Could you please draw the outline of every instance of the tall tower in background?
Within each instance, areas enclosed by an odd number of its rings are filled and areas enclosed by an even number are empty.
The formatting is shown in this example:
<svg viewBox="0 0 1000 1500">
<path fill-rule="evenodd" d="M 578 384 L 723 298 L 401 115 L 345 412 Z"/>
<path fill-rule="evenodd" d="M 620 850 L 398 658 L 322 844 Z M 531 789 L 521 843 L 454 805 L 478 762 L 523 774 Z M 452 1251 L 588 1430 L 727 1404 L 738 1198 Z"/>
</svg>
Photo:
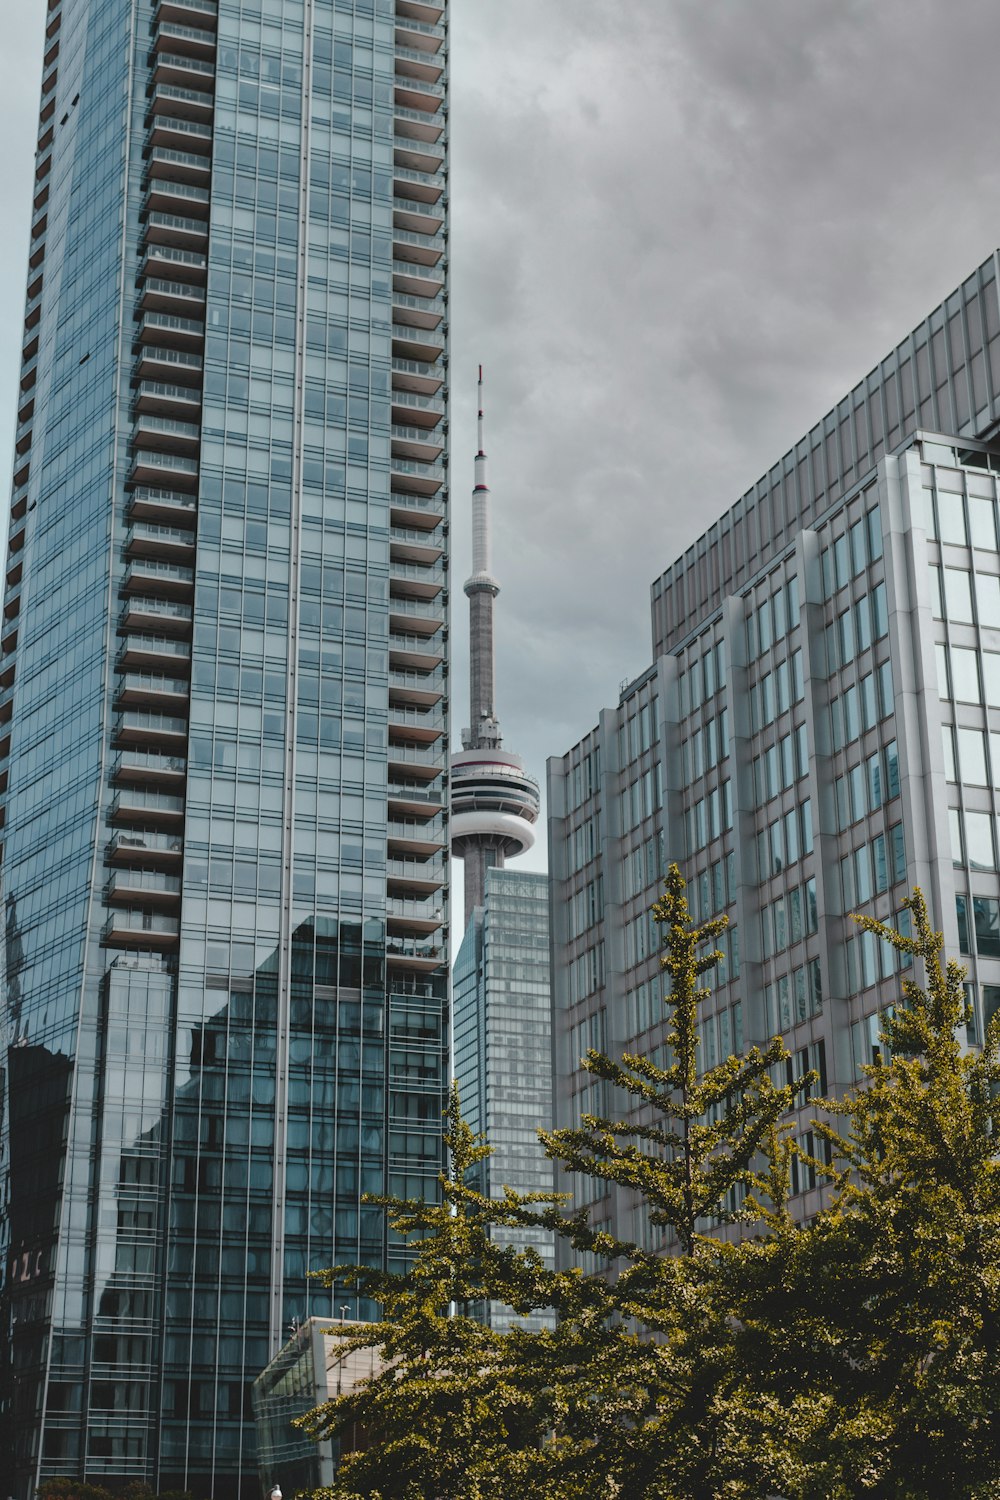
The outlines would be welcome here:
<svg viewBox="0 0 1000 1500">
<path fill-rule="evenodd" d="M 503 750 L 495 698 L 494 602 L 500 587 L 491 572 L 491 517 L 484 436 L 483 367 L 478 367 L 478 439 L 472 507 L 473 572 L 463 587 L 470 603 L 470 724 L 462 733 L 463 749 L 451 758 L 451 845 L 453 854 L 464 861 L 465 881 L 464 923 L 467 927 L 476 908 L 483 907 L 487 869 L 503 867 L 507 858 L 523 853 L 534 844 L 534 826 L 540 810 L 538 783 L 526 772 L 520 756 Z"/>
<path fill-rule="evenodd" d="M 297 1319 L 357 1306 L 350 1292 L 318 1288 L 308 1271 L 340 1262 L 402 1264 L 365 1192 L 432 1194 L 440 1160 L 447 992 L 446 682 L 447 0 L 48 0 L 0 657 L 0 811 L 5 938 L 0 1046 L 0 1256 L 0 1466 L 4 1494 L 27 1500 L 41 1477 L 146 1482 L 220 1500 L 258 1495 L 249 1386 Z"/>
</svg>

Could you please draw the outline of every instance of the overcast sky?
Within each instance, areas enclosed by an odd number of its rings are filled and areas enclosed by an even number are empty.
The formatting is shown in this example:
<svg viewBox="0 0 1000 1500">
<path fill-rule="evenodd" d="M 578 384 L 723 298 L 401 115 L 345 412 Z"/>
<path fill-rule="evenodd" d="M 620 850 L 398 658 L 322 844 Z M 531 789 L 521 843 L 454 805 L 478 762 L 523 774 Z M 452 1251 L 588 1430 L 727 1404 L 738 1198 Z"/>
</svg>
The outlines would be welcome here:
<svg viewBox="0 0 1000 1500">
<path fill-rule="evenodd" d="M 996 0 L 492 0 L 453 0 L 452 18 L 452 460 L 456 734 L 466 716 L 465 597 L 477 362 L 486 365 L 498 602 L 499 709 L 506 740 L 543 780 L 545 756 L 567 750 L 617 698 L 619 684 L 650 663 L 648 584 L 1000 241 L 1000 155 L 996 142 L 999 18 Z M 8 475 L 41 47 L 42 0 L 6 5 L 0 61 L 0 412 L 0 473 Z"/>
</svg>

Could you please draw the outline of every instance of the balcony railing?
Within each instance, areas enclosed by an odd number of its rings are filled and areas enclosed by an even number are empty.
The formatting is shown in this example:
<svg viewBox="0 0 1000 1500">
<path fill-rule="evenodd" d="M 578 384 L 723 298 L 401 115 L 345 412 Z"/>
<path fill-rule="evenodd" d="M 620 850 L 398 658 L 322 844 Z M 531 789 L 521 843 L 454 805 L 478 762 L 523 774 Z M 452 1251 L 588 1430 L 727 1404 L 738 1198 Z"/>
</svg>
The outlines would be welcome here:
<svg viewBox="0 0 1000 1500">
<path fill-rule="evenodd" d="M 178 492 L 146 486 L 138 486 L 131 493 L 129 504 L 129 518 L 165 516 L 169 519 L 184 517 L 194 520 L 197 509 L 196 497 Z"/>
<path fill-rule="evenodd" d="M 184 847 L 183 837 L 178 834 L 135 829 L 131 830 L 118 830 L 113 834 L 108 847 L 109 858 L 120 864 L 143 864 L 148 860 L 154 859 L 172 864 L 182 856 Z"/>
</svg>

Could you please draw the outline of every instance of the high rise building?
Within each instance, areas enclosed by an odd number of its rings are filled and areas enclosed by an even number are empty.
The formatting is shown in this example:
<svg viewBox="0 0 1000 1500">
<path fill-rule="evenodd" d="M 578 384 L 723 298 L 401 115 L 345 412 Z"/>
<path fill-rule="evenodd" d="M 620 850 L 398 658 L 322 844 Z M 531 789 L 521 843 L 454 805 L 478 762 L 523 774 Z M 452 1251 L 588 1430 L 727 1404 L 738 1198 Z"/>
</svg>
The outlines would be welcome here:
<svg viewBox="0 0 1000 1500">
<path fill-rule="evenodd" d="M 537 1129 L 551 1123 L 552 1093 L 549 946 L 548 877 L 543 873 L 493 868 L 486 870 L 484 904 L 473 909 L 453 971 L 454 1047 L 453 1067 L 466 1119 L 475 1132 L 485 1135 L 494 1153 L 481 1167 L 480 1191 L 498 1199 L 508 1186 L 520 1192 L 552 1192 L 553 1169 L 538 1140 Z M 546 1230 L 494 1228 L 495 1243 L 534 1247 L 547 1264 L 554 1264 L 554 1237 Z M 550 1313 L 514 1319 L 509 1307 L 492 1304 L 477 1311 L 493 1328 L 550 1326 Z"/>
<path fill-rule="evenodd" d="M 7 572 L 0 640 L 0 770 L 5 926 L 2 1058 L 2 1453 L 3 1493 L 27 1500 L 41 1476 L 144 1481 L 220 1500 L 258 1494 L 249 1388 L 294 1321 L 358 1304 L 308 1281 L 308 1271 L 344 1261 L 402 1264 L 366 1191 L 432 1192 L 440 1157 L 447 1004 L 446 658 L 447 0 L 48 0 Z"/>
<path fill-rule="evenodd" d="M 473 571 L 463 587 L 470 604 L 470 724 L 462 733 L 463 750 L 451 757 L 451 853 L 463 860 L 465 879 L 464 921 L 467 926 L 476 908 L 483 905 L 487 869 L 504 867 L 505 861 L 532 848 L 540 804 L 537 782 L 526 771 L 519 756 L 503 749 L 495 696 L 494 602 L 501 588 L 493 575 L 490 503 L 484 435 L 483 371 L 480 365 L 478 388 L 478 446 L 472 503 Z"/>
<path fill-rule="evenodd" d="M 727 913 L 730 923 L 701 1030 L 705 1064 L 781 1033 L 799 1068 L 815 1067 L 824 1089 L 844 1090 L 878 1049 L 879 1014 L 898 999 L 897 955 L 851 923 L 854 910 L 899 923 L 903 898 L 915 884 L 924 888 L 950 951 L 968 962 L 971 1043 L 1000 1004 L 1000 879 L 997 841 L 1000 800 L 1000 560 L 997 506 L 1000 465 L 1000 256 L 983 264 L 652 585 L 653 662 L 582 742 L 549 764 L 557 1124 L 568 1125 L 609 1101 L 578 1061 L 588 1047 L 665 1057 L 658 933 L 648 914 L 669 860 L 682 864 L 695 919 Z M 660 1244 L 631 1194 L 590 1183 L 596 1220 L 645 1243 Z M 796 1206 L 807 1215 L 817 1204 L 813 1176 L 803 1168 L 794 1180 Z M 795 1128 L 807 1136 L 811 1109 L 805 1105 Z"/>
</svg>

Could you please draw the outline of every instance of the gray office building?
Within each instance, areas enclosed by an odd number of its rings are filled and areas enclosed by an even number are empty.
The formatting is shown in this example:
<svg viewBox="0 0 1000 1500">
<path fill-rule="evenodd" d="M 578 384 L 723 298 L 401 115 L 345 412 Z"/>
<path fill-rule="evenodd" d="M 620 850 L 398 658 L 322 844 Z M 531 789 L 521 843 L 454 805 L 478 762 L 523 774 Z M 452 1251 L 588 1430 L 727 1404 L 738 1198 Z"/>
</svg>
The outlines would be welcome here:
<svg viewBox="0 0 1000 1500">
<path fill-rule="evenodd" d="M 1000 1002 L 1000 883 L 996 840 L 1000 774 L 1000 563 L 996 484 L 1000 471 L 1000 251 L 979 267 L 652 585 L 652 665 L 569 753 L 548 763 L 557 1123 L 565 1126 L 606 1100 L 577 1061 L 588 1046 L 664 1057 L 664 1033 L 657 931 L 648 914 L 669 860 L 682 865 L 696 919 L 727 913 L 730 926 L 701 1031 L 706 1064 L 780 1032 L 800 1066 L 813 1065 L 834 1092 L 853 1084 L 878 1045 L 879 1013 L 899 995 L 894 951 L 859 932 L 848 914 L 860 910 L 894 922 L 912 885 L 924 888 L 950 950 L 968 963 L 971 1043 Z M 649 1244 L 650 1230 L 628 1193 L 598 1194 L 595 1217 Z M 817 1203 L 810 1173 L 801 1171 L 794 1184 L 800 1212 Z"/>
<path fill-rule="evenodd" d="M 520 1192 L 552 1192 L 553 1169 L 539 1142 L 536 1129 L 551 1123 L 551 1060 L 548 880 L 545 874 L 501 868 L 486 869 L 484 904 L 472 910 L 453 972 L 454 1068 L 465 1116 L 474 1130 L 486 1135 L 494 1153 L 482 1167 L 481 1191 L 500 1198 L 506 1185 Z M 495 1243 L 534 1247 L 549 1266 L 554 1260 L 553 1235 L 543 1230 L 495 1228 Z M 509 1328 L 514 1317 L 506 1306 L 491 1303 L 477 1311 L 495 1328 Z M 520 1327 L 550 1327 L 551 1314 L 541 1313 L 515 1320 Z"/>
<path fill-rule="evenodd" d="M 309 1279 L 310 1271 L 347 1260 L 401 1268 L 406 1254 L 365 1192 L 436 1192 L 447 1036 L 447 115 L 447 0 L 47 0 L 0 658 L 0 816 L 5 924 L 0 1063 L 0 1480 L 4 1493 L 28 1500 L 41 1479 L 148 1485 L 227 1500 L 259 1494 L 249 1387 L 297 1320 L 373 1309 Z"/>
</svg>

